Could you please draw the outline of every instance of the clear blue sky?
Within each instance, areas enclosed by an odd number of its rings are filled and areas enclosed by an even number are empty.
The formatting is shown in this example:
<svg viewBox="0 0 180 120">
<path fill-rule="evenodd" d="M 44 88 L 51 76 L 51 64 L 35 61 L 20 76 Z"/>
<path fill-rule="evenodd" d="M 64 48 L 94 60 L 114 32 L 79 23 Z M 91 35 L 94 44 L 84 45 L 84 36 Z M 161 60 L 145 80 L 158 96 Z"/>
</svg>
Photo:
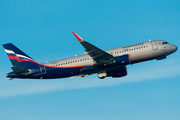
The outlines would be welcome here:
<svg viewBox="0 0 180 120">
<path fill-rule="evenodd" d="M 24 1 L 22 0 L 0 0 L 0 44 L 10 43 L 14 44 L 38 62 L 43 63 L 47 61 L 51 61 L 74 56 L 75 54 L 80 55 L 84 53 L 84 49 L 75 38 L 71 32 L 74 31 L 87 41 L 104 50 L 131 44 L 152 40 L 165 40 L 180 47 L 180 0 L 90 0 L 86 1 L 82 0 L 37 0 Z M 2 46 L 0 52 L 1 57 L 0 68 L 0 120 L 63 120 L 121 120 L 180 120 L 180 54 L 179 50 L 162 61 L 150 61 L 128 66 L 128 76 L 115 79 L 109 78 L 102 80 L 98 79 L 96 74 L 82 79 L 72 78 L 49 80 L 43 80 L 15 79 L 10 81 L 4 76 L 11 71 L 11 64 Z"/>
</svg>

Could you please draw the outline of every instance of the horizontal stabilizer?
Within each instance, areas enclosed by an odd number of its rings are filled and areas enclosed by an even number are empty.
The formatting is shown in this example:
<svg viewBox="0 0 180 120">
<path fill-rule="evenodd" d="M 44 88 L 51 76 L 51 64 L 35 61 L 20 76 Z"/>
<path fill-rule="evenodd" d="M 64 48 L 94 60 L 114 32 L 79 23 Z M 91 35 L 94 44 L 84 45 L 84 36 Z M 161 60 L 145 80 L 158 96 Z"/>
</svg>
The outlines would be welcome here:
<svg viewBox="0 0 180 120">
<path fill-rule="evenodd" d="M 27 75 L 31 73 L 31 70 L 28 70 L 20 67 L 14 66 L 10 68 L 14 71 L 15 74 L 20 75 Z"/>
</svg>

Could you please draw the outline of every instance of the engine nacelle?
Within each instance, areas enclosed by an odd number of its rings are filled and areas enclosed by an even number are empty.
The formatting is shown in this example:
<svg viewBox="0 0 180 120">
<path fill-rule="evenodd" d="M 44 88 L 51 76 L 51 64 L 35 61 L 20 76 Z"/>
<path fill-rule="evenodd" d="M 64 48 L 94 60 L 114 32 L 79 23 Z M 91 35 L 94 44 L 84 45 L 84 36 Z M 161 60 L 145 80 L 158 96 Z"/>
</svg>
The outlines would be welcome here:
<svg viewBox="0 0 180 120">
<path fill-rule="evenodd" d="M 116 66 L 117 65 L 127 65 L 131 63 L 130 55 L 128 54 L 126 54 L 121 56 L 115 57 Z"/>
<path fill-rule="evenodd" d="M 127 75 L 127 72 L 123 72 L 115 71 L 112 73 L 112 78 L 118 77 L 122 77 Z"/>
<path fill-rule="evenodd" d="M 113 70 L 107 73 L 107 77 L 114 77 L 112 78 L 118 77 L 122 77 L 127 75 L 127 72 L 126 67 L 123 67 L 116 70 Z"/>
<path fill-rule="evenodd" d="M 112 67 L 118 65 L 118 66 L 122 66 L 125 65 L 123 66 L 130 64 L 131 62 L 130 55 L 128 54 L 124 54 L 126 55 L 122 55 L 114 58 L 114 60 L 109 61 L 105 63 L 94 63 L 93 65 L 95 68 L 100 67 Z"/>
</svg>

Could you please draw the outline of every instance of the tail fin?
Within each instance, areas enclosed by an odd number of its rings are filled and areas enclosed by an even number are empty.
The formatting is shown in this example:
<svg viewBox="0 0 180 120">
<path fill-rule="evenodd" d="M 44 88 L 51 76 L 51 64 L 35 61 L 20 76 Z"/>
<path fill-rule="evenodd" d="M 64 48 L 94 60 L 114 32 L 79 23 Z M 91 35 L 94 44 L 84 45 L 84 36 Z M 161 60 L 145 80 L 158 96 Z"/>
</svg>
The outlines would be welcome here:
<svg viewBox="0 0 180 120">
<path fill-rule="evenodd" d="M 23 68 L 28 68 L 32 67 L 30 68 L 37 66 L 39 66 L 39 63 L 35 62 L 32 58 L 27 55 L 15 46 L 13 44 L 9 43 L 7 44 L 3 44 L 3 46 L 13 66 L 17 66 Z"/>
</svg>

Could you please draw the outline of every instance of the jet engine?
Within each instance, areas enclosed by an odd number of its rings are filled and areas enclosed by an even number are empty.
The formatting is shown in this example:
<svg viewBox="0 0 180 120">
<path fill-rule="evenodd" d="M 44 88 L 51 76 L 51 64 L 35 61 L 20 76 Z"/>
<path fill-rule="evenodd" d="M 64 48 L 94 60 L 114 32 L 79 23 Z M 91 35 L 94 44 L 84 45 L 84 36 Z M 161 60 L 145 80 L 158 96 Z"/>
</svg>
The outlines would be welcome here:
<svg viewBox="0 0 180 120">
<path fill-rule="evenodd" d="M 122 66 L 124 67 L 121 67 L 117 69 L 109 71 L 103 70 L 98 72 L 98 76 L 100 79 L 104 79 L 106 77 L 110 77 L 114 78 L 126 76 L 127 75 L 127 71 L 126 66 Z"/>
<path fill-rule="evenodd" d="M 115 57 L 115 61 L 116 65 L 127 65 L 131 63 L 130 55 L 128 54 L 126 54 L 121 56 Z"/>
<path fill-rule="evenodd" d="M 125 65 L 124 67 L 114 70 L 113 70 L 109 72 L 107 72 L 107 77 L 112 77 L 113 78 L 118 77 L 122 77 L 127 75 L 127 71 Z"/>
<path fill-rule="evenodd" d="M 101 67 L 108 67 L 119 66 L 123 66 L 127 65 L 131 63 L 130 55 L 128 54 L 124 54 L 126 55 L 117 56 L 119 57 L 114 57 L 114 59 L 112 60 L 110 60 L 106 62 L 98 62 L 97 64 L 97 62 L 92 65 L 96 68 Z"/>
</svg>

